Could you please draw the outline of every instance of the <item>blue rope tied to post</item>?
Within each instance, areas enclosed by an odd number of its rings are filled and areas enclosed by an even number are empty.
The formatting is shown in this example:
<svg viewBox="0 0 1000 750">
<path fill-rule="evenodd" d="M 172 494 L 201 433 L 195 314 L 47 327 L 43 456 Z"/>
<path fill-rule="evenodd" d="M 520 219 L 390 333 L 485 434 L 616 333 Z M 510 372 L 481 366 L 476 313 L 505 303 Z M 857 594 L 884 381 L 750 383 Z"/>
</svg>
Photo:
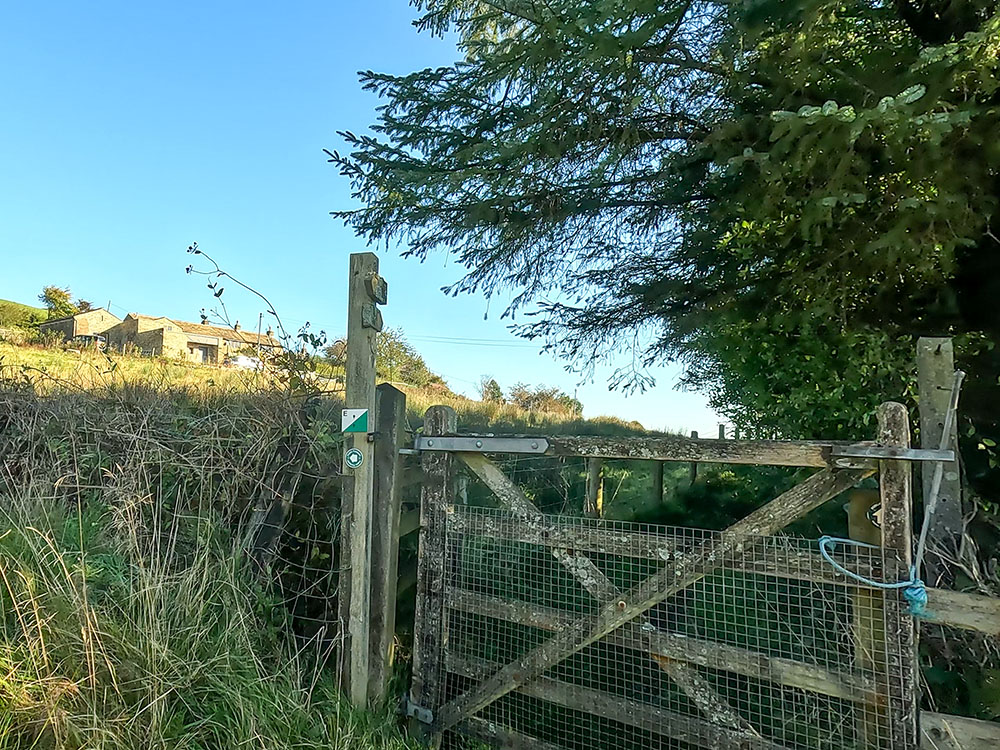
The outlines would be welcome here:
<svg viewBox="0 0 1000 750">
<path fill-rule="evenodd" d="M 909 607 L 909 612 L 915 617 L 929 617 L 927 587 L 920 578 L 919 573 L 926 550 L 927 535 L 937 504 L 944 471 L 944 462 L 938 461 L 935 466 L 929 495 L 926 499 L 923 522 L 908 580 L 894 583 L 877 582 L 855 573 L 845 568 L 832 558 L 829 547 L 838 544 L 873 549 L 881 549 L 877 546 L 849 539 L 824 536 L 819 539 L 819 546 L 822 557 L 839 572 L 870 587 L 881 589 L 902 590 Z M 945 415 L 940 444 L 941 451 L 947 449 L 958 405 L 959 396 L 965 373 L 960 370 L 955 372 L 951 391 L 949 407 Z"/>
<path fill-rule="evenodd" d="M 848 539 L 828 536 L 824 536 L 819 539 L 820 552 L 824 560 L 840 573 L 865 585 L 874 588 L 888 590 L 903 590 L 903 594 L 908 604 L 910 614 L 916 617 L 925 617 L 929 614 L 927 610 L 928 597 L 925 583 L 918 577 L 916 564 L 911 567 L 910 576 L 907 580 L 891 583 L 876 581 L 863 576 L 844 567 L 832 557 L 831 548 L 837 544 L 872 549 L 880 549 L 879 546 Z"/>
</svg>

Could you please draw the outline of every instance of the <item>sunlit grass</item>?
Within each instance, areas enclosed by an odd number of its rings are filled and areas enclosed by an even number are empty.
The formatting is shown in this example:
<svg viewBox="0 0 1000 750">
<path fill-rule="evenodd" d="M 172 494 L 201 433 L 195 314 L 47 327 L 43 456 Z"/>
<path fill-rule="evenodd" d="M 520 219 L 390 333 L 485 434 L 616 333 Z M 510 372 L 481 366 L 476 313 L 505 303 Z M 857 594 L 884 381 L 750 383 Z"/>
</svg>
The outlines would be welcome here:
<svg viewBox="0 0 1000 750">
<path fill-rule="evenodd" d="M 342 702 L 334 682 L 336 659 L 333 632 L 321 643 L 299 637 L 277 588 L 248 559 L 245 542 L 253 505 L 252 487 L 265 480 L 289 407 L 265 398 L 228 396 L 216 402 L 191 401 L 182 393 L 133 388 L 110 393 L 64 393 L 39 400 L 27 390 L 0 390 L 0 467 L 0 747 L 4 750 L 131 750 L 135 748 L 392 749 L 408 747 L 391 709 L 359 714 Z"/>
<path fill-rule="evenodd" d="M 110 389 L 136 385 L 166 390 L 187 390 L 192 393 L 215 397 L 220 395 L 258 393 L 279 388 L 278 379 L 273 371 L 262 372 L 181 362 L 160 358 L 113 355 L 105 356 L 93 350 L 48 349 L 16 346 L 0 342 L 0 367 L 6 377 L 18 376 L 42 394 L 68 389 Z M 609 417 L 587 419 L 543 411 L 528 411 L 507 403 L 482 402 L 456 394 L 442 386 L 419 387 L 395 383 L 407 396 L 410 427 L 419 428 L 425 410 L 432 405 L 448 405 L 457 411 L 460 431 L 472 432 L 485 430 L 513 433 L 546 432 L 564 434 L 610 435 L 647 434 L 640 424 Z M 342 396 L 342 384 L 335 378 L 339 373 L 326 367 L 323 377 L 316 377 L 313 382 L 315 389 L 337 400 Z"/>
</svg>

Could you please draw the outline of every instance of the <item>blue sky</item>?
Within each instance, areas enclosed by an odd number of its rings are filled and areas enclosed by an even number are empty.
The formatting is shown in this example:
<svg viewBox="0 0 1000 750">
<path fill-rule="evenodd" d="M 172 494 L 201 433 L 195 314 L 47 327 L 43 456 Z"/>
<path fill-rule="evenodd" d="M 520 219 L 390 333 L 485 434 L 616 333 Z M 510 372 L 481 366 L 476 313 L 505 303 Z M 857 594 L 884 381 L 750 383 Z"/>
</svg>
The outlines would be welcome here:
<svg viewBox="0 0 1000 750">
<path fill-rule="evenodd" d="M 225 267 L 268 295 L 291 328 L 307 321 L 334 334 L 342 331 L 346 314 L 345 272 L 348 254 L 366 247 L 328 213 L 352 205 L 348 185 L 325 160 L 322 148 L 340 148 L 337 130 L 363 131 L 374 119 L 375 97 L 360 90 L 355 71 L 367 69 L 398 73 L 451 62 L 457 56 L 453 43 L 415 32 L 410 23 L 416 14 L 405 0 L 250 2 L 54 2 L 4 3 L 0 17 L 0 297 L 31 303 L 43 284 L 58 284 L 123 316 L 129 310 L 191 320 L 213 300 L 200 279 L 185 275 L 186 247 L 195 240 Z M 645 395 L 627 397 L 606 388 L 610 369 L 598 370 L 595 381 L 581 385 L 560 363 L 509 332 L 497 306 L 477 297 L 450 298 L 438 291 L 460 273 L 441 254 L 422 264 L 379 251 L 390 290 L 386 324 L 399 327 L 455 390 L 472 394 L 481 374 L 490 373 L 505 387 L 519 381 L 550 384 L 578 394 L 588 415 L 614 414 L 652 427 L 715 432 L 717 421 L 700 395 L 675 391 L 676 369 L 656 370 L 657 388 Z M 255 326 L 260 308 L 251 297 L 225 293 L 231 310 L 247 326 Z"/>
</svg>

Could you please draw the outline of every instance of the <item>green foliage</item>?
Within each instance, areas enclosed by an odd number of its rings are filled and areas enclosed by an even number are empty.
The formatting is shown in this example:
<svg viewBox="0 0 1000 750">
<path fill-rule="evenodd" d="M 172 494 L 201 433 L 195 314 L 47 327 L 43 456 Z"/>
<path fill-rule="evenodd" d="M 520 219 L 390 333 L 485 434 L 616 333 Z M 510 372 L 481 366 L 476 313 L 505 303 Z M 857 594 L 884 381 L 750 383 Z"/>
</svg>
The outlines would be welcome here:
<svg viewBox="0 0 1000 750">
<path fill-rule="evenodd" d="M 488 375 L 484 375 L 481 379 L 479 387 L 479 394 L 482 401 L 492 403 L 505 403 L 505 397 L 502 389 L 496 380 Z"/>
<path fill-rule="evenodd" d="M 526 411 L 538 411 L 577 417 L 582 415 L 583 409 L 582 403 L 557 388 L 540 385 L 535 387 L 530 386 L 523 383 L 517 383 L 509 389 L 507 396 L 508 402 Z"/>
<path fill-rule="evenodd" d="M 960 366 L 971 374 L 964 404 L 977 437 L 1000 438 L 1000 400 L 997 396 L 1000 274 L 999 208 L 1000 22 L 996 2 L 869 3 L 822 0 L 703 4 L 634 0 L 554 1 L 543 4 L 427 0 L 418 29 L 456 34 L 465 57 L 452 65 L 399 76 L 365 72 L 361 84 L 385 100 L 374 135 L 345 134 L 351 153 L 331 155 L 364 207 L 337 213 L 371 241 L 401 239 L 416 258 L 443 249 L 470 270 L 450 292 L 516 293 L 509 313 L 535 303 L 538 317 L 520 330 L 584 367 L 632 349 L 617 385 L 649 386 L 643 366 L 674 357 L 686 366 L 685 385 L 706 391 L 714 408 L 751 434 L 866 438 L 874 402 L 911 395 L 914 342 L 918 335 L 955 335 Z M 970 475 L 984 494 L 1000 491 L 1000 482 L 971 442 Z"/>
<path fill-rule="evenodd" d="M 401 329 L 387 329 L 376 336 L 376 371 L 378 376 L 390 382 L 400 381 L 407 384 L 423 387 L 433 383 L 441 383 L 445 382 L 439 376 L 431 372 L 423 358 L 406 339 Z"/>
<path fill-rule="evenodd" d="M 7 300 L 0 300 L 0 326 L 29 327 L 45 320 L 47 312 L 43 309 Z"/>
<path fill-rule="evenodd" d="M 435 384 L 444 385 L 443 379 L 431 371 L 423 358 L 407 340 L 402 329 L 389 328 L 376 335 L 376 369 L 377 377 L 388 382 L 423 387 Z M 346 340 L 340 339 L 323 349 L 324 356 L 335 367 L 343 368 L 346 364 Z"/>
<path fill-rule="evenodd" d="M 50 285 L 43 288 L 42 292 L 38 296 L 38 300 L 42 302 L 48 313 L 48 318 L 65 318 L 76 314 L 81 311 L 78 306 L 72 302 L 71 289 Z"/>
</svg>

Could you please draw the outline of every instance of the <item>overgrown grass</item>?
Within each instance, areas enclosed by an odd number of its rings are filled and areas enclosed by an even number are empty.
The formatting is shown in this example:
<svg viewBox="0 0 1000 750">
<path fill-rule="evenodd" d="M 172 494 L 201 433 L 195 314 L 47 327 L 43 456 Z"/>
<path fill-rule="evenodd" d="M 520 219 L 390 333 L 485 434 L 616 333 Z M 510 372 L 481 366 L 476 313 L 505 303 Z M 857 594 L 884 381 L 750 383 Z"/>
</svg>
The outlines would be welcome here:
<svg viewBox="0 0 1000 750">
<path fill-rule="evenodd" d="M 273 388 L 276 381 L 271 374 L 246 370 L 222 368 L 157 358 L 116 355 L 105 356 L 94 350 L 45 349 L 0 343 L 0 364 L 9 376 L 18 376 L 42 394 L 77 388 L 90 391 L 98 389 L 117 389 L 138 384 L 160 390 L 183 389 L 206 396 L 237 395 L 252 393 Z M 609 417 L 585 419 L 542 411 L 526 411 L 510 404 L 477 401 L 454 393 L 441 385 L 421 388 L 397 384 L 407 394 L 409 423 L 412 430 L 421 427 L 424 412 L 432 405 L 449 405 L 457 410 L 460 432 L 533 433 L 596 435 L 628 435 L 649 434 L 640 424 Z M 323 377 L 315 380 L 316 389 L 336 398 L 341 394 L 341 385 L 336 379 Z M 336 371 L 324 374 L 336 376 Z"/>
<path fill-rule="evenodd" d="M 320 629 L 307 637 L 293 623 L 295 608 L 284 600 L 281 576 L 268 582 L 246 553 L 259 501 L 280 478 L 280 444 L 288 438 L 288 403 L 264 397 L 215 399 L 188 392 L 162 392 L 134 387 L 98 395 L 66 393 L 42 399 L 7 382 L 0 401 L 0 748 L 131 750 L 135 748 L 406 748 L 389 713 L 361 715 L 346 708 L 332 681 L 336 634 Z"/>
<path fill-rule="evenodd" d="M 339 491 L 339 395 L 335 389 L 317 401 L 282 389 L 271 374 L 190 365 L 162 360 L 0 344 L 0 750 L 31 748 L 46 750 L 161 748 L 406 748 L 391 711 L 361 715 L 344 706 L 336 690 Z M 463 431 L 631 434 L 634 428 L 616 420 L 576 420 L 465 399 L 444 389 L 407 389 L 410 429 L 418 429 L 427 406 L 444 403 L 456 408 Z M 275 508 L 283 508 L 279 540 L 262 550 L 254 542 Z M 545 490 L 567 468 L 553 462 L 533 475 Z"/>
<path fill-rule="evenodd" d="M 268 388 L 273 382 L 267 375 L 250 370 L 219 368 L 158 358 L 115 355 L 106 356 L 96 350 L 87 348 L 81 350 L 22 346 L 0 343 L 0 366 L 4 367 L 7 377 L 17 377 L 31 384 L 36 391 L 45 394 L 71 389 L 89 390 L 127 387 L 139 384 L 161 390 L 181 389 L 208 394 L 247 393 Z"/>
</svg>

